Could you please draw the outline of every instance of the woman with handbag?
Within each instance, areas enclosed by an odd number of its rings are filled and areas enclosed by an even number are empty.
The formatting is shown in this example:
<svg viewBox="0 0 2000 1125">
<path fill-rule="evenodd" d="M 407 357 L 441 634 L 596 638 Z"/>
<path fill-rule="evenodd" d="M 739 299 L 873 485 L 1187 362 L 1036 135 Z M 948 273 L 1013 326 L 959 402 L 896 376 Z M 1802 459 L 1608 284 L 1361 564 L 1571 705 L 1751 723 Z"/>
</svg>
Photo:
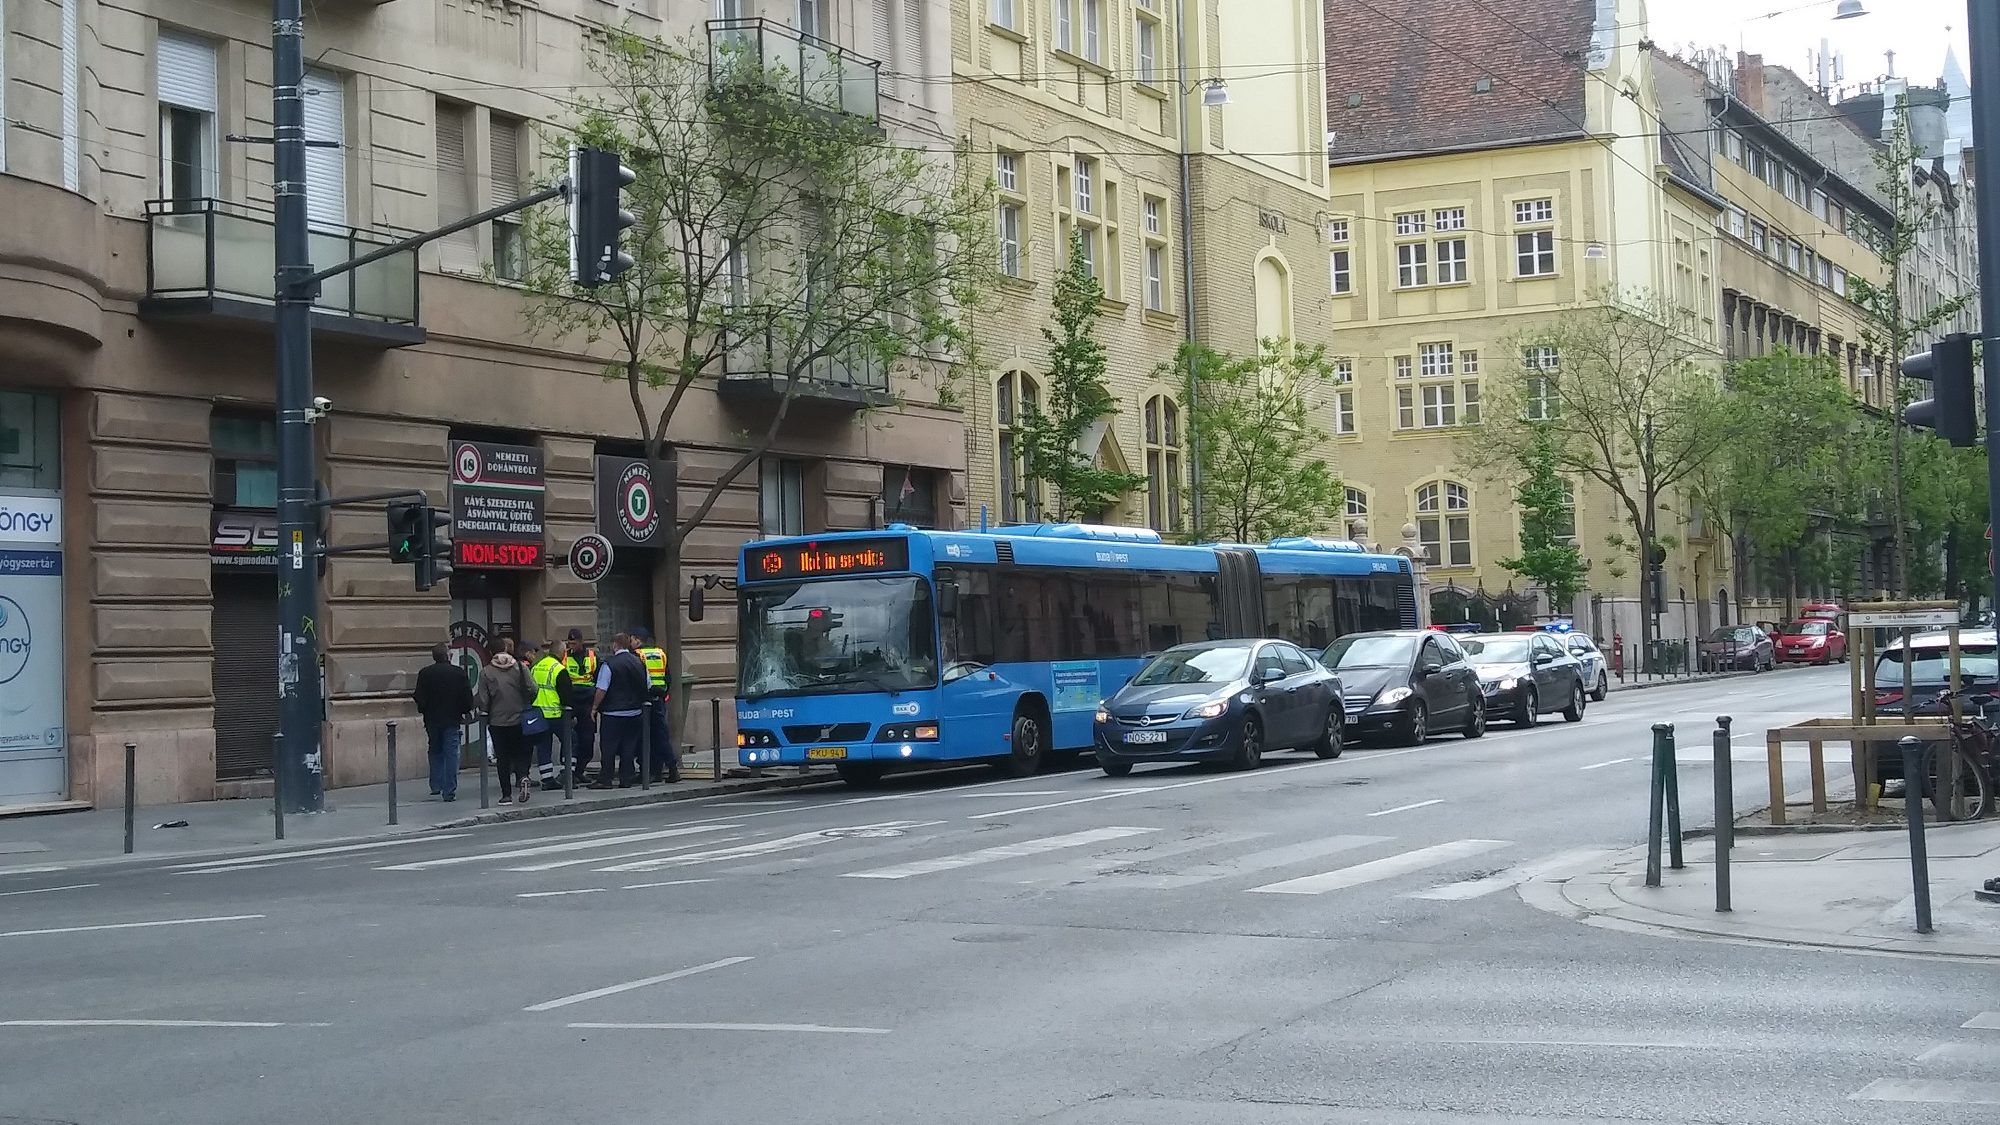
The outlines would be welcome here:
<svg viewBox="0 0 2000 1125">
<path fill-rule="evenodd" d="M 489 736 L 501 785 L 500 803 L 529 801 L 529 776 L 532 768 L 528 741 L 522 726 L 524 718 L 530 711 L 539 716 L 532 706 L 536 693 L 535 685 L 525 665 L 513 655 L 513 640 L 503 639 L 497 652 L 483 671 L 476 694 L 479 708 L 486 713 Z"/>
</svg>

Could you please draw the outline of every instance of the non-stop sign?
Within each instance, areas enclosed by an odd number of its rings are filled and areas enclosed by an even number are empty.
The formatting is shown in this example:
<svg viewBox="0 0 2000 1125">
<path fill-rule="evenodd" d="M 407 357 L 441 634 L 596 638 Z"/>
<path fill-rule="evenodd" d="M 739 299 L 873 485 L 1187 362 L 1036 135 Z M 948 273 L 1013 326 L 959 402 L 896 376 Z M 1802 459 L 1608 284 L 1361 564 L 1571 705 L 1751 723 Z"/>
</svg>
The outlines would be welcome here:
<svg viewBox="0 0 2000 1125">
<path fill-rule="evenodd" d="M 568 557 L 568 566 L 576 578 L 593 584 L 606 576 L 611 568 L 613 560 L 613 550 L 608 540 L 602 535 L 590 533 L 578 537 L 571 546 Z"/>
</svg>

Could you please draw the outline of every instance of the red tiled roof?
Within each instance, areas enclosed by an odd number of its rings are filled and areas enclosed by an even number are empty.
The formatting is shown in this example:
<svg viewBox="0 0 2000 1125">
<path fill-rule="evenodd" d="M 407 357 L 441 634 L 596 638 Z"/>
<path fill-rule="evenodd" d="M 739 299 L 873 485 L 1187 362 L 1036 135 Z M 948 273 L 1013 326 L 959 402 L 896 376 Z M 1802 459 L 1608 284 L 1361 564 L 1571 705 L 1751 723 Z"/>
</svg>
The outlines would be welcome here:
<svg viewBox="0 0 2000 1125">
<path fill-rule="evenodd" d="M 1584 134 L 1586 72 L 1596 0 L 1330 0 L 1326 4 L 1327 121 L 1336 136 L 1328 156 L 1335 163 L 1404 154 L 1505 145 Z M 1477 92 L 1482 79 L 1490 80 L 1490 91 Z"/>
</svg>

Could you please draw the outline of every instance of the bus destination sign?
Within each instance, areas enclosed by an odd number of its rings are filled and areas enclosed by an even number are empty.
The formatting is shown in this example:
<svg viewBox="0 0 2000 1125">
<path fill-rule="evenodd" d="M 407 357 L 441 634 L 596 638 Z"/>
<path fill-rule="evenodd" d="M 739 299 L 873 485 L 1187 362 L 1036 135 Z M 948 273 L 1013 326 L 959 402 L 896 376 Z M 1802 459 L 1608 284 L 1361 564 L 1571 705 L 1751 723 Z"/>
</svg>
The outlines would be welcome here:
<svg viewBox="0 0 2000 1125">
<path fill-rule="evenodd" d="M 752 549 L 746 562 L 747 577 L 752 581 L 905 571 L 909 565 L 908 542 L 900 537 L 791 545 Z"/>
</svg>

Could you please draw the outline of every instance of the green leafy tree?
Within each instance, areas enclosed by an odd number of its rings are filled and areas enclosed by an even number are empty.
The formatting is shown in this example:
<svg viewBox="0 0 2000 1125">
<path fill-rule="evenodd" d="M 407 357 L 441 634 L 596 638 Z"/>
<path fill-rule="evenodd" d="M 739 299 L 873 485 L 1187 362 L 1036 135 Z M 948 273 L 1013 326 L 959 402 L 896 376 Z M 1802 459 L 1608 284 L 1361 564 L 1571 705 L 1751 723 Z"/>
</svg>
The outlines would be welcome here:
<svg viewBox="0 0 2000 1125">
<path fill-rule="evenodd" d="M 1459 444 L 1460 459 L 1491 478 L 1512 478 L 1533 455 L 1537 442 L 1548 441 L 1558 473 L 1599 484 L 1611 493 L 1627 525 L 1613 544 L 1630 555 L 1643 584 L 1650 554 L 1664 551 L 1672 537 L 1661 525 L 1661 514 L 1708 461 L 1729 442 L 1730 431 L 1710 350 L 1677 327 L 1683 318 L 1670 299 L 1646 292 L 1604 292 L 1588 304 L 1565 310 L 1511 341 L 1521 360 L 1489 367 L 1481 426 L 1468 429 Z M 1644 651 L 1651 654 L 1657 629 L 1652 613 L 1642 614 Z"/>
<path fill-rule="evenodd" d="M 1890 478 L 1899 586 L 1896 592 L 1906 596 L 1921 586 L 1913 583 L 1912 528 L 1921 529 L 1913 511 L 1912 482 L 1922 479 L 1911 475 L 1903 417 L 1911 396 L 1899 369 L 1900 360 L 1914 350 L 1913 342 L 1958 315 L 1969 295 L 1947 295 L 1935 303 L 1922 307 L 1904 284 L 1907 266 L 1915 260 L 1922 235 L 1938 223 L 1938 205 L 1919 190 L 1912 171 L 1921 154 L 1910 128 L 1908 95 L 1901 95 L 1889 115 L 1890 132 L 1874 157 L 1878 175 L 1877 192 L 1891 214 L 1893 224 L 1887 229 L 1851 216 L 1857 234 L 1872 247 L 1882 266 L 1884 280 L 1880 285 L 1858 274 L 1849 277 L 1849 297 L 1859 309 L 1864 343 L 1883 360 L 1885 378 L 1891 389 Z"/>
<path fill-rule="evenodd" d="M 1519 554 L 1498 560 L 1501 567 L 1543 588 L 1550 600 L 1552 610 L 1560 614 L 1569 612 L 1574 598 L 1585 588 L 1589 567 L 1575 539 L 1573 493 L 1560 472 L 1557 437 L 1545 423 L 1536 427 L 1528 445 L 1522 449 L 1519 467 L 1523 474 L 1516 496 L 1522 525 Z"/>
<path fill-rule="evenodd" d="M 1319 534 L 1339 527 L 1344 505 L 1344 484 L 1322 455 L 1330 436 L 1313 421 L 1323 413 L 1334 384 L 1333 366 L 1323 347 L 1303 348 L 1285 341 L 1266 340 L 1255 357 L 1238 357 L 1199 345 L 1183 344 L 1174 362 L 1160 372 L 1181 384 L 1197 471 L 1192 493 L 1199 496 L 1200 523 L 1190 529 L 1194 540 L 1265 541 L 1279 536 Z"/>
<path fill-rule="evenodd" d="M 1017 439 L 1023 460 L 1022 498 L 1028 511 L 1039 509 L 1056 522 L 1099 520 L 1110 506 L 1146 483 L 1147 477 L 1104 467 L 1094 451 L 1119 407 L 1106 382 L 1106 352 L 1094 335 L 1105 291 L 1092 272 L 1079 234 L 1055 283 L 1053 295 L 1054 323 L 1042 330 L 1050 353 L 1045 396 L 1040 403 L 1024 404 Z"/>
<path fill-rule="evenodd" d="M 569 282 L 567 226 L 556 209 L 528 216 L 521 282 L 532 295 L 529 325 L 555 348 L 612 356 L 602 374 L 625 385 L 646 458 L 662 463 L 670 452 L 666 437 L 684 414 L 707 415 L 723 378 L 749 379 L 766 393 L 733 440 L 733 454 L 714 479 L 681 489 L 666 508 L 654 574 L 656 603 L 666 606 L 660 638 L 675 671 L 687 668 L 679 612 L 683 548 L 735 482 L 770 448 L 803 391 L 813 386 L 878 406 L 894 401 L 896 390 L 937 393 L 971 349 L 963 314 L 986 291 L 995 263 L 986 180 L 963 172 L 975 163 L 954 155 L 884 144 L 875 121 L 828 108 L 838 102 L 839 73 L 800 76 L 758 57 L 751 42 L 663 41 L 614 30 L 592 52 L 593 82 L 577 93 L 571 125 L 550 139 L 548 156 L 557 160 L 575 143 L 615 149 L 636 174 L 623 199 L 637 219 L 622 241 L 634 264 L 613 282 L 587 291 Z"/>
</svg>

